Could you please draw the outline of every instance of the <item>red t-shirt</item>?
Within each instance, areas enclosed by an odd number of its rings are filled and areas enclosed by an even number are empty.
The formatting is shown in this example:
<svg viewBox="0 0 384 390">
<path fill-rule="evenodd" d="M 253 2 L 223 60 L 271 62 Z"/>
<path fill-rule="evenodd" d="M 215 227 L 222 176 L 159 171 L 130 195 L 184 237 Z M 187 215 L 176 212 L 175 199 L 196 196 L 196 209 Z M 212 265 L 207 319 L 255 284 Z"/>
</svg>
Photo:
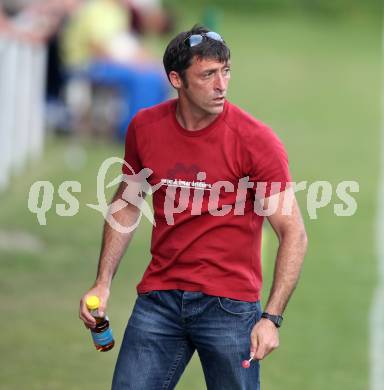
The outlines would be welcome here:
<svg viewBox="0 0 384 390">
<path fill-rule="evenodd" d="M 249 301 L 259 300 L 262 283 L 261 260 L 261 240 L 263 217 L 254 212 L 255 187 L 257 182 L 265 182 L 267 190 L 266 197 L 273 193 L 285 190 L 290 178 L 287 155 L 281 142 L 271 129 L 226 100 L 223 112 L 206 128 L 196 131 L 185 130 L 178 122 L 175 115 L 177 100 L 171 100 L 159 105 L 140 111 L 131 122 L 127 132 L 124 159 L 134 170 L 136 174 L 143 168 L 150 168 L 153 172 L 147 181 L 152 185 L 163 183 L 153 194 L 154 217 L 156 224 L 152 232 L 151 249 L 152 259 L 136 289 L 140 293 L 155 290 L 180 289 L 190 291 L 201 291 L 207 294 Z M 237 212 L 235 206 L 242 202 L 236 199 L 239 179 L 249 176 L 249 182 L 255 183 L 254 188 L 243 190 L 243 212 Z M 273 182 L 283 183 L 281 188 L 270 187 Z M 133 174 L 123 164 L 123 174 Z M 169 206 L 181 211 L 170 214 Z"/>
</svg>

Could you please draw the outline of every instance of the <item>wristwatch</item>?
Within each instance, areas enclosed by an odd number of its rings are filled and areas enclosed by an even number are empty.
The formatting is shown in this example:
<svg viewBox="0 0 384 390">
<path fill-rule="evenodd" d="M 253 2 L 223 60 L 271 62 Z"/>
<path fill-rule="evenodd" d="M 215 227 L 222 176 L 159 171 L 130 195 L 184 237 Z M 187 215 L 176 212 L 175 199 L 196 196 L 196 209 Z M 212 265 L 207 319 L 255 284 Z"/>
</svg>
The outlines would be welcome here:
<svg viewBox="0 0 384 390">
<path fill-rule="evenodd" d="M 272 315 L 266 312 L 263 312 L 261 316 L 263 318 L 269 319 L 269 320 L 273 322 L 276 327 L 277 328 L 281 327 L 283 319 L 283 317 L 279 315 Z"/>
</svg>

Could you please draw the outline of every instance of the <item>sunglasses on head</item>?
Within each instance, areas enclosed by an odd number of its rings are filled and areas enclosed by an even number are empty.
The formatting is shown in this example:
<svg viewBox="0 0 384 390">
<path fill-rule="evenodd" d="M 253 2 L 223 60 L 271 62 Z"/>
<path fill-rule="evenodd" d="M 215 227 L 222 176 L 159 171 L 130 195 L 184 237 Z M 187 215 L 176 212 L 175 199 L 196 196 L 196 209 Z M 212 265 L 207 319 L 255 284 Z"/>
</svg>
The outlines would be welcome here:
<svg viewBox="0 0 384 390">
<path fill-rule="evenodd" d="M 217 41 L 222 42 L 224 41 L 222 37 L 217 33 L 212 31 L 210 31 L 206 33 L 197 34 L 193 34 L 186 38 L 185 43 L 187 41 L 190 47 L 193 47 L 199 45 L 203 40 L 208 38 Z"/>
</svg>

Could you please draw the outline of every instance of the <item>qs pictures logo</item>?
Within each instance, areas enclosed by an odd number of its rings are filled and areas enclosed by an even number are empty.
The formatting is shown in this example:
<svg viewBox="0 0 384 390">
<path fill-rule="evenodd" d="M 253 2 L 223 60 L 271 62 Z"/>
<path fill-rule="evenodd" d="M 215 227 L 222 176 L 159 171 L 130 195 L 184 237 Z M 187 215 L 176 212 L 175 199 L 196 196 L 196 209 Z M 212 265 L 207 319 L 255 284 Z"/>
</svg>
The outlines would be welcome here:
<svg viewBox="0 0 384 390">
<path fill-rule="evenodd" d="M 150 168 L 143 168 L 137 175 L 130 165 L 124 160 L 118 157 L 107 158 L 101 165 L 97 175 L 96 205 L 88 202 L 86 206 L 102 214 L 111 227 L 121 233 L 126 234 L 132 232 L 139 224 L 143 215 L 154 225 L 156 225 L 153 213 L 150 206 L 145 199 L 146 194 L 153 194 L 162 187 L 165 192 L 163 209 L 167 224 L 174 225 L 174 215 L 189 212 L 193 215 L 202 215 L 202 200 L 205 195 L 208 201 L 208 207 L 206 211 L 213 216 L 220 217 L 232 213 L 236 216 L 244 215 L 246 194 L 250 190 L 254 192 L 254 198 L 253 212 L 261 216 L 269 216 L 276 212 L 281 204 L 281 212 L 285 215 L 292 213 L 295 192 L 306 191 L 306 208 L 310 219 L 318 219 L 318 211 L 330 205 L 336 194 L 337 200 L 333 204 L 333 211 L 336 216 L 343 217 L 353 216 L 358 209 L 357 201 L 351 194 L 359 192 L 359 184 L 355 181 L 343 181 L 337 184 L 334 192 L 332 184 L 326 181 L 318 181 L 311 183 L 304 181 L 298 183 L 260 182 L 254 183 L 250 181 L 248 176 L 239 179 L 237 185 L 227 181 L 218 181 L 214 183 L 205 182 L 207 175 L 204 171 L 196 172 L 196 180 L 189 181 L 181 178 L 162 178 L 158 184 L 151 185 L 147 179 L 154 173 Z M 40 225 L 47 225 L 47 212 L 52 208 L 55 189 L 54 185 L 48 181 L 37 181 L 30 188 L 28 199 L 28 209 L 35 214 Z M 55 204 L 56 214 L 63 217 L 75 216 L 79 211 L 80 205 L 79 201 L 74 194 L 81 192 L 81 183 L 77 181 L 65 181 L 58 187 L 57 194 L 63 202 Z M 134 205 L 139 211 L 138 218 L 129 226 L 124 226 L 113 216 L 128 205 Z M 106 179 L 109 170 L 114 164 L 125 165 L 131 174 L 121 174 L 107 184 Z M 105 190 L 122 183 L 120 196 L 116 196 L 110 205 L 107 202 Z M 223 204 L 219 207 L 220 197 L 223 192 L 227 194 L 233 194 L 234 204 Z M 178 189 L 183 196 L 176 201 Z"/>
</svg>

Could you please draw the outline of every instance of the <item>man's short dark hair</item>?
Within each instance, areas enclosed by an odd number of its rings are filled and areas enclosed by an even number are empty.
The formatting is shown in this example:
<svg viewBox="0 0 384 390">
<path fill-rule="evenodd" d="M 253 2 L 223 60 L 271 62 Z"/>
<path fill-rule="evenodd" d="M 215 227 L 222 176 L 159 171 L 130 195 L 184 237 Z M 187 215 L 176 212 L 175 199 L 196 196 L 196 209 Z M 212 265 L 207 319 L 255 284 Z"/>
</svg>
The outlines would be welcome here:
<svg viewBox="0 0 384 390">
<path fill-rule="evenodd" d="M 179 33 L 168 45 L 163 56 L 163 62 L 166 73 L 169 80 L 169 73 L 173 71 L 177 72 L 186 84 L 185 72 L 192 63 L 192 59 L 196 56 L 203 59 L 215 59 L 223 63 L 230 59 L 230 51 L 225 42 L 223 42 L 208 38 L 204 38 L 202 42 L 196 46 L 190 47 L 187 40 L 188 37 L 194 34 L 200 34 L 209 32 L 210 30 L 202 26 L 195 25 L 191 30 Z"/>
</svg>

